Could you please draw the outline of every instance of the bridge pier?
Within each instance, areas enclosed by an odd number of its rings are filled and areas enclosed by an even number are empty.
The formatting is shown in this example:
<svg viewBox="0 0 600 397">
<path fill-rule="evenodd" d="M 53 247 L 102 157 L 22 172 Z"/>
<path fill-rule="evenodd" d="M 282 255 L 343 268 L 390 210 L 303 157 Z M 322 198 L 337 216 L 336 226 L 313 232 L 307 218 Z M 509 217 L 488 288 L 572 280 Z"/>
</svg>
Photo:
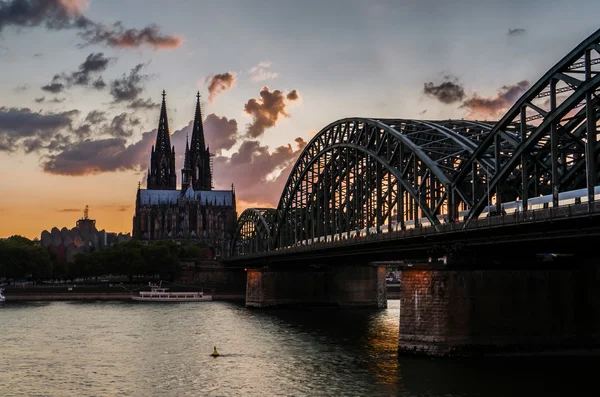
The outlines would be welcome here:
<svg viewBox="0 0 600 397">
<path fill-rule="evenodd" d="M 326 267 L 310 267 L 273 269 L 269 268 L 247 269 L 246 306 L 258 308 L 289 306 L 323 306 L 373 308 L 387 308 L 386 277 L 386 266 L 328 266 Z"/>
<path fill-rule="evenodd" d="M 597 286 L 600 279 L 600 266 L 574 266 L 569 268 L 545 270 L 411 270 L 402 272 L 399 338 L 399 355 L 458 356 L 544 352 L 559 349 L 587 349 L 600 347 L 600 292 Z"/>
</svg>

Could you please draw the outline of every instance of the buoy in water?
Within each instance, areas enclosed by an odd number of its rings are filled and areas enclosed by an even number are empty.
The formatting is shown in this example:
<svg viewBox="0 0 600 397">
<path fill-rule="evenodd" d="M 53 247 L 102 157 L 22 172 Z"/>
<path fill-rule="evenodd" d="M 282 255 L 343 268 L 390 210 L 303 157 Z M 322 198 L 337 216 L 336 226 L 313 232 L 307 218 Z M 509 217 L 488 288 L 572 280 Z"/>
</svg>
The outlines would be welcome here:
<svg viewBox="0 0 600 397">
<path fill-rule="evenodd" d="M 215 345 L 214 348 L 212 355 L 211 353 L 212 358 L 213 357 L 218 357 L 219 355 L 219 353 L 218 353 Z"/>
</svg>

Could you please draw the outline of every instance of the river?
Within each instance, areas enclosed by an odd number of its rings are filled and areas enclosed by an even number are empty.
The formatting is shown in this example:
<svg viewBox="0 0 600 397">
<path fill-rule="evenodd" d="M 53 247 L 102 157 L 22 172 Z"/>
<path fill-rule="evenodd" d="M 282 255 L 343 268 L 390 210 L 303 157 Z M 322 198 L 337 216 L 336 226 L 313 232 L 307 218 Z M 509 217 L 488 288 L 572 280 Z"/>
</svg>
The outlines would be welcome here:
<svg viewBox="0 0 600 397">
<path fill-rule="evenodd" d="M 295 310 L 250 310 L 239 304 L 220 302 L 168 304 L 109 302 L 85 303 L 71 302 L 7 303 L 0 307 L 0 396 L 260 396 L 537 396 L 584 395 L 585 387 L 594 384 L 593 365 L 581 358 L 535 358 L 441 360 L 437 359 L 398 358 L 396 353 L 399 321 L 399 300 L 390 300 L 388 310 L 299 309 Z M 214 345 L 221 357 L 210 357 Z"/>
</svg>

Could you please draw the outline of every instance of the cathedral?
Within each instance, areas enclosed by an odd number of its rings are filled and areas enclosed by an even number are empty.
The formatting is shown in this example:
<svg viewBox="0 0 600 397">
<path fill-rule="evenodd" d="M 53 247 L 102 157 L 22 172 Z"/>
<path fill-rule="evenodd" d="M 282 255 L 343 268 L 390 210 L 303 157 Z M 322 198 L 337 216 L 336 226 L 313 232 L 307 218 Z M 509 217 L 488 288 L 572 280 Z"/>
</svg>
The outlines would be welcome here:
<svg viewBox="0 0 600 397">
<path fill-rule="evenodd" d="M 177 189 L 175 162 L 175 147 L 171 146 L 167 115 L 165 94 L 164 90 L 155 145 L 150 152 L 150 168 L 147 175 L 147 189 L 138 186 L 135 213 L 133 220 L 133 238 L 141 240 L 180 239 L 198 239 L 214 249 L 217 256 L 228 250 L 230 241 L 233 235 L 237 216 L 235 193 L 233 186 L 231 190 L 213 190 L 212 181 L 212 168 L 211 155 L 205 141 L 200 103 L 200 97 L 198 93 L 194 121 L 192 130 L 191 143 L 186 136 L 186 143 L 183 167 L 181 171 L 181 189 Z"/>
</svg>

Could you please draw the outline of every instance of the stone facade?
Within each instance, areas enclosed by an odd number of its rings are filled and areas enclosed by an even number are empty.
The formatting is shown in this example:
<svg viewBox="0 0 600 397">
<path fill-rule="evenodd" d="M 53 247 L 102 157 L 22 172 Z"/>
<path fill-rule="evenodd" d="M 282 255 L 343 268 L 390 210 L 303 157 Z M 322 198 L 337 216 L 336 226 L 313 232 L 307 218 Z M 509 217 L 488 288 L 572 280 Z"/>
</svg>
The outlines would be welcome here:
<svg viewBox="0 0 600 397">
<path fill-rule="evenodd" d="M 170 142 L 165 94 L 163 90 L 163 97 L 156 140 L 151 152 L 151 165 L 147 177 L 147 190 L 138 186 L 135 214 L 133 221 L 133 238 L 143 240 L 178 239 L 197 239 L 214 248 L 217 256 L 229 250 L 237 218 L 235 192 L 232 184 L 231 190 L 212 190 L 212 173 L 209 148 L 205 144 L 199 95 L 197 96 L 196 113 L 192 131 L 191 146 L 186 142 L 181 189 L 177 190 L 175 168 L 175 149 Z"/>
<path fill-rule="evenodd" d="M 600 301 L 594 283 L 598 281 L 598 268 L 588 274 L 571 269 L 559 270 L 513 270 L 456 271 L 412 270 L 402 272 L 399 344 L 399 354 L 412 354 L 436 356 L 473 355 L 496 353 L 513 353 L 573 347 L 589 347 L 600 342 Z"/>
</svg>

